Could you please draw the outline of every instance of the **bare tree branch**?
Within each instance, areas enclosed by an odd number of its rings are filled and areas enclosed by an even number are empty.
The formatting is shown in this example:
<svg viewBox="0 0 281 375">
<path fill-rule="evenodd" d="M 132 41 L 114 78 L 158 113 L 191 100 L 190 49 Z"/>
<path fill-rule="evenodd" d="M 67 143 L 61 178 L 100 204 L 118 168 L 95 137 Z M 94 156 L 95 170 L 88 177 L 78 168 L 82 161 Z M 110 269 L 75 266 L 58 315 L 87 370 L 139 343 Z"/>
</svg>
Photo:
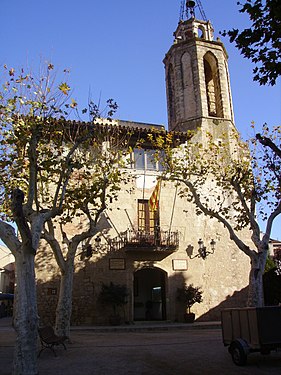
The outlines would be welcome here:
<svg viewBox="0 0 281 375">
<path fill-rule="evenodd" d="M 238 196 L 239 199 L 246 214 L 249 219 L 251 227 L 253 230 L 255 234 L 261 233 L 260 232 L 259 226 L 255 218 L 255 199 L 253 195 L 251 197 L 250 206 L 250 210 L 247 203 L 247 202 L 243 193 L 241 190 L 241 185 L 234 179 L 232 179 L 231 183 Z M 259 236 L 255 236 L 255 240 L 254 242 L 256 245 L 258 240 L 259 242 Z"/>
<path fill-rule="evenodd" d="M 204 214 L 209 216 L 215 218 L 225 226 L 228 230 L 230 237 L 243 252 L 250 257 L 252 257 L 255 252 L 252 250 L 242 241 L 239 238 L 235 233 L 233 229 L 231 224 L 222 216 L 217 212 L 213 210 L 209 209 L 202 203 L 199 195 L 191 182 L 187 180 L 177 179 L 177 181 L 183 182 L 189 189 L 192 194 L 194 201 L 194 202 L 197 206 Z"/>
<path fill-rule="evenodd" d="M 21 243 L 17 237 L 16 234 L 15 229 L 9 224 L 1 220 L 0 221 L 0 237 L 5 244 L 11 251 L 14 256 L 19 250 L 20 252 Z"/>
<path fill-rule="evenodd" d="M 20 233 L 24 247 L 25 248 L 29 249 L 30 253 L 34 254 L 37 252 L 36 251 L 33 247 L 32 239 L 32 235 L 27 221 L 23 211 L 24 193 L 19 189 L 17 188 L 13 190 L 12 195 L 12 205 L 11 205 L 14 218 L 15 222 L 16 223 Z"/>
<path fill-rule="evenodd" d="M 59 243 L 52 232 L 52 230 L 50 230 L 50 232 L 48 232 L 45 227 L 42 234 L 42 238 L 46 240 L 51 247 L 56 260 L 58 265 L 60 269 L 62 274 L 65 272 L 65 260 L 61 251 L 61 248 Z"/>
<path fill-rule="evenodd" d="M 261 133 L 257 133 L 256 135 L 256 139 L 263 145 L 270 148 L 280 159 L 281 157 L 281 149 L 269 138 L 260 134 Z"/>
</svg>

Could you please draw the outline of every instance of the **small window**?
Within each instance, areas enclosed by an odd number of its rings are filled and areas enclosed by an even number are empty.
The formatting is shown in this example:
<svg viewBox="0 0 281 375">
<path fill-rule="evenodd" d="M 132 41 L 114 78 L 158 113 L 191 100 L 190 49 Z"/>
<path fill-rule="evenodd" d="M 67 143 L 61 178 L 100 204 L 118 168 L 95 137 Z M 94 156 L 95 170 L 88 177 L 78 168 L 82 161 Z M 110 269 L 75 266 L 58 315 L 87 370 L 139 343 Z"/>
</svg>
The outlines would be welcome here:
<svg viewBox="0 0 281 375">
<path fill-rule="evenodd" d="M 145 169 L 145 157 L 144 150 L 142 149 L 135 149 L 134 152 L 134 164 L 136 169 Z"/>
<path fill-rule="evenodd" d="M 133 154 L 132 157 L 133 158 L 132 162 L 132 166 L 137 169 L 146 170 L 155 170 L 159 171 L 163 170 L 163 163 L 161 163 L 161 160 L 163 160 L 163 152 L 161 151 L 157 153 L 158 152 L 154 150 L 136 149 L 135 149 Z"/>
<path fill-rule="evenodd" d="M 146 152 L 145 150 L 146 160 L 146 169 L 151 170 L 157 170 L 156 162 L 155 157 L 155 151 L 153 150 L 147 150 Z"/>
</svg>

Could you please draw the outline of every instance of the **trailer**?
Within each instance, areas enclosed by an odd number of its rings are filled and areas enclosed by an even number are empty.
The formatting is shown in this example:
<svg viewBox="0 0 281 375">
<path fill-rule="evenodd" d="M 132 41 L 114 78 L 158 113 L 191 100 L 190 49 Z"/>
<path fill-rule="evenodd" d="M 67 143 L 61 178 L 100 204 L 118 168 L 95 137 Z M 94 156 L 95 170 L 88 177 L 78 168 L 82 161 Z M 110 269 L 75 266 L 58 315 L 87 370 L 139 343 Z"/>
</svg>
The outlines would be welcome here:
<svg viewBox="0 0 281 375">
<path fill-rule="evenodd" d="M 262 354 L 270 354 L 271 350 L 276 350 L 281 347 L 281 306 L 270 306 L 266 307 L 232 308 L 225 309 L 221 311 L 221 316 L 223 343 L 228 349 L 234 363 L 239 366 L 245 365 L 247 361 L 247 356 L 253 352 L 259 352 Z"/>
</svg>

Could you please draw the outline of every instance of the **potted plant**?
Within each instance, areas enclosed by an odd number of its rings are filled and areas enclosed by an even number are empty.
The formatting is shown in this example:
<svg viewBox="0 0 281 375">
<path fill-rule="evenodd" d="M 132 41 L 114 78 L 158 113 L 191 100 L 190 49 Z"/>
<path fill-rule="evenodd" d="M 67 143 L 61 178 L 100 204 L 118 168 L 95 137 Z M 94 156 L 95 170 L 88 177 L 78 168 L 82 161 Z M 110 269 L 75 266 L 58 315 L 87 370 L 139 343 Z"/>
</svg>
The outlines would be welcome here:
<svg viewBox="0 0 281 375">
<path fill-rule="evenodd" d="M 111 306 L 112 310 L 112 313 L 109 318 L 111 325 L 119 325 L 121 322 L 121 317 L 119 312 L 119 308 L 127 303 L 127 298 L 129 294 L 126 285 L 121 285 L 110 282 L 109 286 L 103 283 L 99 296 L 99 299 L 98 299 L 101 304 Z"/>
<path fill-rule="evenodd" d="M 195 318 L 195 314 L 191 312 L 191 307 L 196 303 L 201 303 L 202 301 L 202 292 L 200 287 L 194 287 L 193 284 L 189 284 L 191 285 L 185 285 L 182 287 L 177 289 L 177 300 L 180 302 L 185 304 L 185 308 L 186 310 L 184 315 L 184 319 L 185 321 L 190 323 L 194 322 Z"/>
</svg>

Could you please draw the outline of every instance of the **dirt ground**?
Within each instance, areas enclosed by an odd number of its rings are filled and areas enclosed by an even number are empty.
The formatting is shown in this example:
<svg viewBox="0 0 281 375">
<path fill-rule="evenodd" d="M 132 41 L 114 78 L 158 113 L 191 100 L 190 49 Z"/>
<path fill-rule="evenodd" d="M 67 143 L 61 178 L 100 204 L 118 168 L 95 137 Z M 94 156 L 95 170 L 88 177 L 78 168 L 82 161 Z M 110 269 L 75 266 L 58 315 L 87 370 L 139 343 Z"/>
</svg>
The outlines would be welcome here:
<svg viewBox="0 0 281 375">
<path fill-rule="evenodd" d="M 225 375 L 258 375 L 281 374 L 281 352 L 274 352 L 267 356 L 263 356 L 259 353 L 249 354 L 247 366 L 241 367 L 234 365 L 226 347 L 222 343 L 221 329 L 216 326 L 205 327 L 195 326 L 190 329 L 171 324 L 167 326 L 151 326 L 147 330 L 141 327 L 132 331 L 126 327 L 112 330 L 108 327 L 104 329 L 91 327 L 85 328 L 74 328 L 71 335 L 72 343 L 67 344 L 66 352 L 62 347 L 56 348 L 57 356 L 56 358 L 50 350 L 44 350 L 39 359 L 39 375 L 113 375 L 206 375 L 210 374 Z M 6 327 L 0 324 L 0 375 L 10 375 L 12 367 L 13 349 L 15 337 L 12 327 Z"/>
</svg>

